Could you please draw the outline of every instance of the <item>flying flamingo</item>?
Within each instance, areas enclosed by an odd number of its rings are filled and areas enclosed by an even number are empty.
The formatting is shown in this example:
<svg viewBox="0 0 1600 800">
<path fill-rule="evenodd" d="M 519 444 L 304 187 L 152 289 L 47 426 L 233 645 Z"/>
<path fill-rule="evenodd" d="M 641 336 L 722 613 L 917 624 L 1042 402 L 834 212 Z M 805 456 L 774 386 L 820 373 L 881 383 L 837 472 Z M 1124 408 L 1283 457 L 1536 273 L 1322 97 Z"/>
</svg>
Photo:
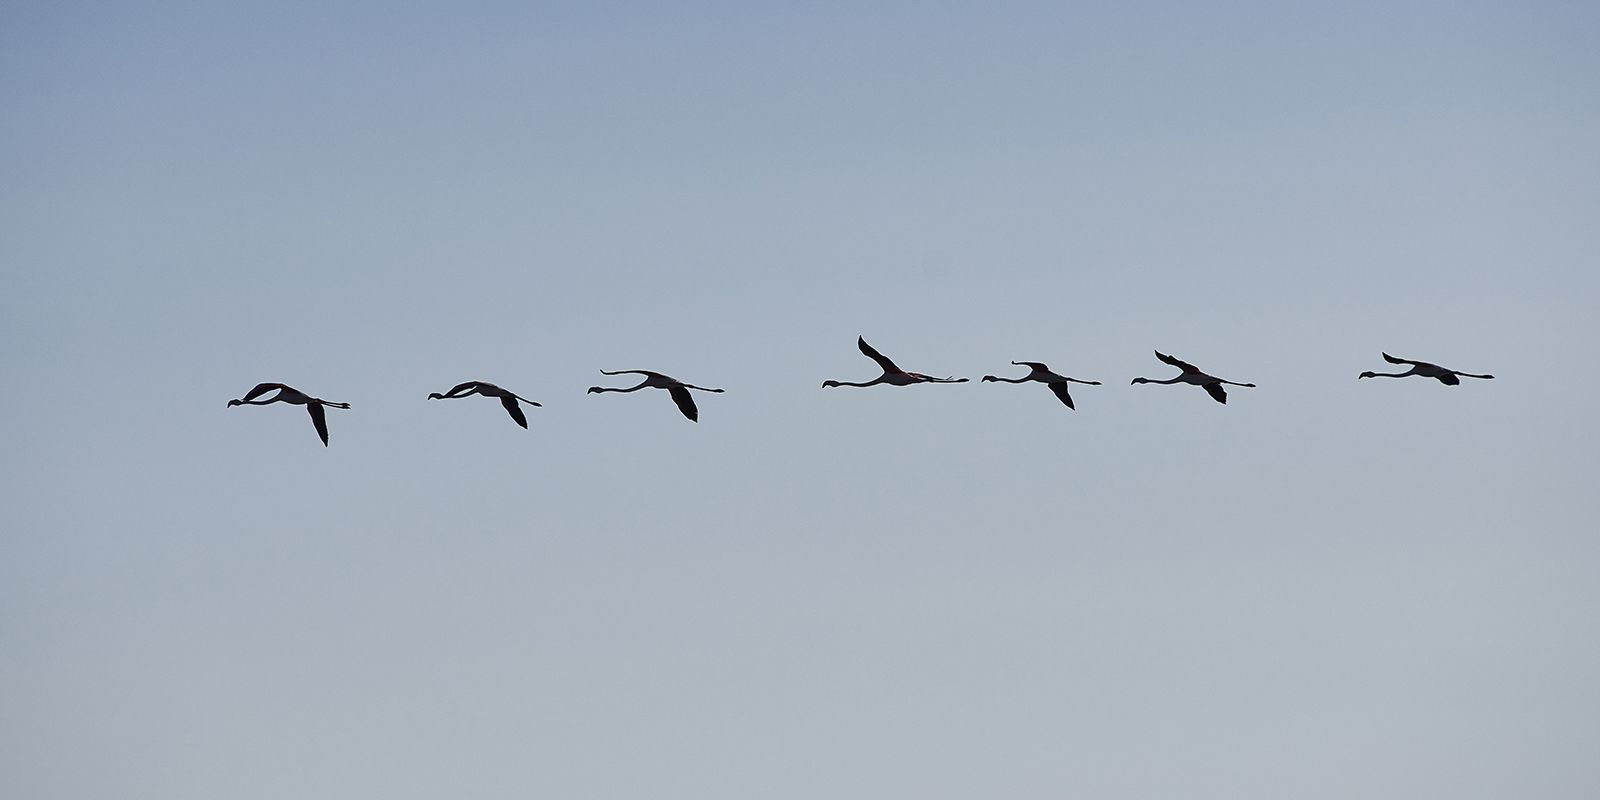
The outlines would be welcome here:
<svg viewBox="0 0 1600 800">
<path fill-rule="evenodd" d="M 1399 377 L 1418 376 L 1437 379 L 1443 384 L 1452 386 L 1459 385 L 1459 377 L 1467 377 L 1483 379 L 1494 379 L 1493 375 L 1472 374 L 1448 369 L 1431 363 L 1404 359 L 1391 356 L 1385 352 L 1381 354 L 1387 362 L 1398 365 L 1405 364 L 1411 365 L 1411 369 L 1403 373 L 1378 373 L 1369 371 L 1361 373 L 1357 378 L 1382 377 Z"/>
<path fill-rule="evenodd" d="M 862 353 L 877 363 L 883 371 L 882 375 L 868 382 L 858 383 L 829 380 L 823 382 L 823 388 L 844 386 L 851 387 L 866 387 L 881 384 L 904 386 L 922 383 L 956 383 L 967 382 L 968 378 L 940 378 L 902 370 L 889 359 L 870 346 L 862 337 L 858 337 L 858 347 Z"/>
<path fill-rule="evenodd" d="M 1029 382 L 1044 382 L 1056 396 L 1070 409 L 1075 410 L 1075 405 L 1069 393 L 1069 382 L 1076 382 L 1088 385 L 1101 385 L 1100 381 L 1087 381 L 1063 376 L 1053 372 L 1043 362 L 1011 361 L 1013 365 L 1026 366 L 1030 368 L 1030 373 L 1022 378 L 1012 379 L 986 375 L 981 378 L 982 382 L 1003 382 L 1019 384 Z"/>
<path fill-rule="evenodd" d="M 505 409 L 514 421 L 524 429 L 528 428 L 526 418 L 517 401 L 520 401 L 536 407 L 542 407 L 541 404 L 521 397 L 509 391 L 490 383 L 478 381 L 469 381 L 457 385 L 445 393 L 430 393 L 428 397 L 435 400 L 464 398 L 474 394 L 498 398 Z"/>
<path fill-rule="evenodd" d="M 1203 372 L 1193 365 L 1156 351 L 1155 354 L 1159 360 L 1182 370 L 1181 375 L 1169 380 L 1153 380 L 1141 377 L 1133 378 L 1132 384 L 1148 383 L 1157 384 L 1169 384 L 1186 383 L 1201 386 L 1219 403 L 1225 404 L 1228 400 L 1223 384 L 1243 387 L 1256 388 L 1254 383 L 1239 383 L 1221 379 Z"/>
<path fill-rule="evenodd" d="M 227 404 L 229 408 L 240 405 L 268 405 L 279 402 L 306 406 L 318 434 L 323 444 L 327 447 L 329 439 L 325 416 L 324 407 L 347 409 L 351 408 L 350 404 L 327 401 L 312 397 L 282 383 L 259 383 L 241 399 L 230 400 Z M 265 400 L 257 400 L 257 398 L 272 390 L 279 390 L 277 394 Z"/>
<path fill-rule="evenodd" d="M 688 390 L 693 389 L 715 393 L 723 393 L 723 389 L 694 386 L 660 373 L 643 370 L 625 370 L 612 372 L 600 370 L 605 375 L 637 374 L 646 376 L 642 382 L 630 388 L 610 388 L 594 386 L 588 389 L 586 393 L 621 392 L 625 393 L 647 388 L 659 388 L 668 390 L 672 398 L 682 413 L 691 421 L 698 421 L 698 410 Z"/>
</svg>

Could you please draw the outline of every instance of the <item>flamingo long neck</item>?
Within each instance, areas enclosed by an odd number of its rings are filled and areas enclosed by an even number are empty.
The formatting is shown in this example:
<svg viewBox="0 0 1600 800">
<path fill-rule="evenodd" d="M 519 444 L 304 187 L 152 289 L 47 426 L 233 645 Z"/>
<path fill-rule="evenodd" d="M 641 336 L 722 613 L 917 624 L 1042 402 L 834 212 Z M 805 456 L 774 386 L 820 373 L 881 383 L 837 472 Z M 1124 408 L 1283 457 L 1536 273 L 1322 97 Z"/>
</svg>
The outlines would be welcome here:
<svg viewBox="0 0 1600 800">
<path fill-rule="evenodd" d="M 1467 373 L 1457 371 L 1453 373 L 1458 376 L 1485 379 L 1493 379 L 1493 375 L 1483 375 Z"/>
<path fill-rule="evenodd" d="M 1414 370 L 1403 373 L 1378 373 L 1374 372 L 1369 375 L 1372 377 L 1390 377 L 1399 378 L 1408 377 L 1417 374 Z"/>
<path fill-rule="evenodd" d="M 985 376 L 990 380 L 996 382 L 1003 382 L 1017 384 L 1028 382 L 1033 379 L 1030 377 L 1018 378 L 1014 379 L 995 376 Z"/>
<path fill-rule="evenodd" d="M 867 382 L 861 383 L 857 383 L 845 381 L 832 381 L 833 385 L 837 387 L 850 387 L 863 388 L 877 385 L 884 382 L 886 375 Z"/>
</svg>

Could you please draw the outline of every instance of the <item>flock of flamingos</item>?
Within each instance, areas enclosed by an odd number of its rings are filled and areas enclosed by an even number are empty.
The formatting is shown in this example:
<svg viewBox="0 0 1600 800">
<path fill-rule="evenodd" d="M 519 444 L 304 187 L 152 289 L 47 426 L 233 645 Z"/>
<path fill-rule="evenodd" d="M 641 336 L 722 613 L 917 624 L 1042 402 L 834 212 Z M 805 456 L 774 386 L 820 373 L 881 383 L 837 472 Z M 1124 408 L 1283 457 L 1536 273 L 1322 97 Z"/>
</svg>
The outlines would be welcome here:
<svg viewBox="0 0 1600 800">
<path fill-rule="evenodd" d="M 329 439 L 324 408 L 350 409 L 350 404 L 321 400 L 281 383 L 259 383 L 242 398 L 228 401 L 228 407 L 247 405 L 268 405 L 279 402 L 306 406 L 320 439 L 326 447 Z M 645 377 L 639 384 L 626 388 L 590 387 L 587 393 L 630 392 L 648 388 L 666 389 L 686 419 L 697 422 L 698 410 L 689 389 L 720 394 L 724 389 L 695 386 L 657 372 L 644 370 L 600 371 L 605 375 L 637 374 Z M 967 378 L 939 377 L 903 370 L 861 338 L 857 338 L 860 351 L 879 365 L 883 373 L 873 380 L 858 383 L 833 380 L 824 381 L 822 387 L 867 387 L 877 385 L 905 386 L 924 383 L 967 383 Z M 1137 376 L 1131 383 L 1189 384 L 1201 387 L 1218 403 L 1227 403 L 1225 385 L 1254 388 L 1255 384 L 1229 381 L 1206 373 L 1189 363 L 1156 351 L 1157 359 L 1182 371 L 1174 378 L 1159 381 Z M 455 399 L 476 395 L 498 398 L 512 419 L 525 430 L 529 426 L 519 403 L 542 405 L 482 380 L 463 382 L 443 393 L 430 393 L 429 400 Z M 1068 384 L 1102 385 L 1099 381 L 1082 380 L 1057 374 L 1040 362 L 1012 361 L 1012 365 L 1029 367 L 1029 374 L 1016 379 L 984 375 L 981 381 L 1016 383 L 1036 382 L 1045 384 L 1068 409 L 1075 409 Z M 1396 373 L 1362 372 L 1358 377 L 1422 377 L 1435 379 L 1446 385 L 1458 385 L 1461 377 L 1492 379 L 1493 375 L 1464 373 L 1426 362 L 1398 358 L 1383 352 L 1383 358 L 1391 364 L 1411 366 L 1408 371 Z M 259 399 L 273 391 L 278 393 L 264 399 Z"/>
</svg>

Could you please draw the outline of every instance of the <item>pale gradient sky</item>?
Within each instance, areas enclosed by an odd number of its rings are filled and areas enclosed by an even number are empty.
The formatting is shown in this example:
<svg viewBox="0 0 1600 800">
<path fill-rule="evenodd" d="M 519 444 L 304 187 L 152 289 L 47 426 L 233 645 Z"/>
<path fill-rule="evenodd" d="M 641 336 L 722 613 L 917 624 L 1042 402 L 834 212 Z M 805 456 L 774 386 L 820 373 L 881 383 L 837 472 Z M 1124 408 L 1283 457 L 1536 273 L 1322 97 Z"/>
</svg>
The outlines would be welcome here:
<svg viewBox="0 0 1600 800">
<path fill-rule="evenodd" d="M 1600 341 L 1600 7 L 1585 3 L 1395 3 L 1327 4 L 757 4 L 269 4 L 265 5 L 12 3 L 0 8 L 0 443 L 0 795 L 9 798 L 1124 798 L 1591 798 L 1600 794 L 1600 551 L 1594 342 Z M 701 423 L 683 421 L 664 393 L 585 396 L 599 369 L 654 368 L 728 393 L 700 396 Z M 356 406 L 331 413 L 332 447 L 321 448 L 302 409 L 223 407 L 263 379 Z M 821 390 L 822 379 L 870 379 L 858 333 L 908 369 L 973 377 L 965 386 Z M 1195 387 L 1128 386 L 1132 376 L 1170 377 L 1152 348 L 1258 387 L 1219 407 Z M 1499 377 L 1465 384 L 1354 379 L 1385 351 Z M 1092 380 L 1069 413 L 1042 387 L 977 384 L 1021 358 Z M 544 403 L 520 431 L 491 400 L 428 403 L 427 392 L 485 379 Z"/>
</svg>

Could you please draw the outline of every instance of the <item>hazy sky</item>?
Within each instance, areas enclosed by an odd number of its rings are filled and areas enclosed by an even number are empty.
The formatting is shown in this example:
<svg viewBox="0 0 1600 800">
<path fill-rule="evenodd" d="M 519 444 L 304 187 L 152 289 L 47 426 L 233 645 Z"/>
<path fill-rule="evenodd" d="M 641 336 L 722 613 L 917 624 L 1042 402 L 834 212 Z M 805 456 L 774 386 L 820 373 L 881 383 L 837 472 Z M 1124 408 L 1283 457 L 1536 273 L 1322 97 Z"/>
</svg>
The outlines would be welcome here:
<svg viewBox="0 0 1600 800">
<path fill-rule="evenodd" d="M 8 798 L 1137 798 L 1590 798 L 1600 795 L 1600 562 L 1595 347 L 1600 338 L 1600 7 L 1588 3 L 826 4 L 270 4 L 18 2 L 0 12 L 0 631 L 0 794 Z M 584 395 L 603 369 L 656 369 L 727 393 L 700 396 L 701 422 L 684 421 L 664 393 Z M 327 450 L 299 407 L 224 408 L 258 381 L 281 381 L 355 408 L 331 412 Z M 966 385 L 822 390 L 821 380 L 873 378 L 857 334 L 911 370 L 973 377 Z M 1170 377 L 1153 348 L 1257 387 L 1218 405 L 1193 386 L 1129 386 L 1132 376 Z M 1451 388 L 1420 379 L 1356 381 L 1386 351 L 1498 377 Z M 1025 358 L 1089 380 L 1068 412 L 1042 386 L 977 383 Z M 489 399 L 429 403 L 426 393 L 485 379 L 542 402 L 523 432 Z"/>
</svg>

